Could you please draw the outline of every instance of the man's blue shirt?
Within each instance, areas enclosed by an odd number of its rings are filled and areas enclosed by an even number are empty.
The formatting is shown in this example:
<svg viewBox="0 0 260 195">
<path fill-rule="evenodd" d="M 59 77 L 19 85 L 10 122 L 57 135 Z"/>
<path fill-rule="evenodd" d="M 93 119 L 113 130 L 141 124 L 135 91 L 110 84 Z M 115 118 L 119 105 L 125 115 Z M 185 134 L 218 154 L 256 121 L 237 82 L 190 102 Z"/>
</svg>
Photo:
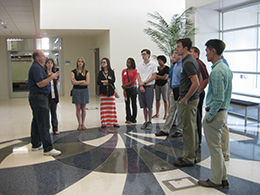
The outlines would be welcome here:
<svg viewBox="0 0 260 195">
<path fill-rule="evenodd" d="M 168 76 L 170 79 L 170 87 L 172 88 L 179 87 L 180 81 L 181 72 L 182 66 L 182 60 L 181 60 L 178 62 L 170 68 L 169 76 Z"/>
<path fill-rule="evenodd" d="M 37 84 L 48 77 L 44 70 L 42 66 L 36 62 L 33 62 L 32 66 L 30 68 L 28 76 L 28 80 L 29 92 L 32 93 L 39 93 L 48 94 L 50 93 L 50 89 L 49 84 L 41 88 L 39 88 Z"/>
</svg>

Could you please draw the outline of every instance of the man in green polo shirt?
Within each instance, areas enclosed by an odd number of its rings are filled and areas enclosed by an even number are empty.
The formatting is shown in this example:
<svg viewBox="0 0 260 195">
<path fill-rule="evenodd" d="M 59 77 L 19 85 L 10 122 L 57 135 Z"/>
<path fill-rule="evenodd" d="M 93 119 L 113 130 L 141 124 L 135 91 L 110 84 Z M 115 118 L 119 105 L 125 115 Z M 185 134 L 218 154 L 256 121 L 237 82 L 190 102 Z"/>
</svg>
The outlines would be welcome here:
<svg viewBox="0 0 260 195">
<path fill-rule="evenodd" d="M 221 56 L 225 48 L 225 43 L 218 39 L 213 39 L 206 42 L 206 52 L 207 60 L 212 63 L 212 71 L 209 78 L 209 83 L 208 92 L 206 100 L 206 114 L 203 120 L 204 133 L 206 138 L 207 143 L 211 156 L 211 178 L 205 181 L 198 181 L 198 184 L 205 187 L 210 187 L 219 189 L 223 188 L 229 188 L 229 184 L 227 178 L 227 174 L 226 167 L 221 147 L 221 134 L 225 125 L 227 121 L 227 110 L 229 106 L 231 98 L 232 88 L 232 81 L 233 75 L 231 71 L 227 65 L 222 61 Z"/>
</svg>

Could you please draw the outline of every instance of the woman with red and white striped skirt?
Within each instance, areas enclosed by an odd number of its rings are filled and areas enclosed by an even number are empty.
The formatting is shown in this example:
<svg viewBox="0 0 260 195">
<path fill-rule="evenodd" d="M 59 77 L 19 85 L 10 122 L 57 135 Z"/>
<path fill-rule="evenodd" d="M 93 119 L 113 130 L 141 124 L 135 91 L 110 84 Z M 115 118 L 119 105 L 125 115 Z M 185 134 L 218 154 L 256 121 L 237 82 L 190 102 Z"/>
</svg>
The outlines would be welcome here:
<svg viewBox="0 0 260 195">
<path fill-rule="evenodd" d="M 98 75 L 97 82 L 97 83 L 100 87 L 100 102 L 101 100 L 100 108 L 101 124 L 101 128 L 105 128 L 107 126 L 112 126 L 118 128 L 120 127 L 117 120 L 116 106 L 115 99 L 115 88 L 114 84 L 115 80 L 115 76 L 114 72 L 111 68 L 109 59 L 104 57 L 101 61 L 101 72 L 100 70 Z"/>
</svg>

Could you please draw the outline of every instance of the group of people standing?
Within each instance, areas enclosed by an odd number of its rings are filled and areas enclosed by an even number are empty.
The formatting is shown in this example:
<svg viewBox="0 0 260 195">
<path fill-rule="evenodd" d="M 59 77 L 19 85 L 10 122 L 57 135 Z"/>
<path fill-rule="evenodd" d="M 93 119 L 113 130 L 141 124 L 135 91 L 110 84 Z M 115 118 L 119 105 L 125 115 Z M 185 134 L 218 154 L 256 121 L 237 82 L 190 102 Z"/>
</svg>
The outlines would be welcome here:
<svg viewBox="0 0 260 195">
<path fill-rule="evenodd" d="M 227 153 L 229 150 L 229 145 L 227 121 L 227 109 L 230 102 L 232 90 L 232 81 L 233 75 L 227 64 L 222 59 L 222 54 L 225 48 L 225 43 L 218 39 L 213 39 L 206 42 L 206 56 L 209 62 L 212 62 L 212 71 L 209 76 L 205 65 L 199 58 L 200 50 L 196 47 L 192 47 L 192 41 L 188 38 L 177 40 L 177 46 L 172 57 L 173 65 L 168 71 L 164 65 L 166 61 L 162 56 L 158 56 L 159 67 L 157 68 L 156 64 L 150 61 L 150 51 L 146 49 L 140 51 L 144 61 L 138 64 L 137 70 L 139 103 L 143 111 L 145 123 L 140 128 L 149 130 L 152 129 L 152 124 L 151 119 L 159 116 L 160 99 L 158 98 L 160 93 L 163 95 L 163 99 L 169 99 L 169 113 L 167 118 L 168 101 L 164 101 L 165 107 L 165 117 L 166 121 L 162 130 L 155 134 L 157 136 L 168 136 L 174 121 L 175 121 L 177 131 L 171 137 L 183 136 L 184 156 L 178 157 L 178 160 L 174 161 L 174 165 L 182 167 L 193 166 L 197 161 L 197 151 L 200 145 L 202 137 L 201 129 L 202 111 L 202 107 L 205 94 L 204 89 L 208 84 L 208 92 L 206 102 L 206 114 L 203 120 L 204 131 L 209 150 L 211 154 L 211 178 L 205 181 L 198 181 L 198 185 L 220 189 L 221 188 L 229 188 L 229 184 L 227 177 L 225 162 Z M 154 87 L 156 96 L 156 113 L 152 118 L 152 107 L 154 95 Z M 167 78 L 170 78 L 169 86 L 170 88 L 169 98 L 165 95 L 168 89 Z"/>
<path fill-rule="evenodd" d="M 155 134 L 158 136 L 168 136 L 173 122 L 175 121 L 177 131 L 171 137 L 183 136 L 184 156 L 180 156 L 177 161 L 174 161 L 174 165 L 182 167 L 193 166 L 197 161 L 197 152 L 201 139 L 201 124 L 203 100 L 205 96 L 204 88 L 208 85 L 208 91 L 206 101 L 206 114 L 203 120 L 203 124 L 204 132 L 209 150 L 211 155 L 211 178 L 205 181 L 198 181 L 198 185 L 220 189 L 221 188 L 229 188 L 225 163 L 226 154 L 229 146 L 228 132 L 227 121 L 227 109 L 230 102 L 232 90 L 232 81 L 233 75 L 227 64 L 222 60 L 222 54 L 225 48 L 225 43 L 217 39 L 213 39 L 206 42 L 206 53 L 207 60 L 213 64 L 210 76 L 203 62 L 199 60 L 199 48 L 193 47 L 190 39 L 185 38 L 177 40 L 177 46 L 172 58 L 174 65 L 171 67 L 169 75 L 170 81 L 170 90 L 169 103 L 169 115 L 162 130 Z"/>
<path fill-rule="evenodd" d="M 204 131 L 209 150 L 211 154 L 211 178 L 205 181 L 198 181 L 199 185 L 207 187 L 220 188 L 228 188 L 229 186 L 221 144 L 223 131 L 228 130 L 227 125 L 227 109 L 230 103 L 232 88 L 232 73 L 221 57 L 226 45 L 223 41 L 216 39 L 209 40 L 205 45 L 207 54 L 206 55 L 209 62 L 212 62 L 212 71 L 209 77 L 205 64 L 199 60 L 199 49 L 192 46 L 192 41 L 188 38 L 177 40 L 177 46 L 172 57 L 173 65 L 170 69 L 165 64 L 167 59 L 163 56 L 158 56 L 157 60 L 160 66 L 150 60 L 151 51 L 147 49 L 142 49 L 141 54 L 143 61 L 138 64 L 137 70 L 134 59 L 128 58 L 126 62 L 126 68 L 122 72 L 122 86 L 125 98 L 126 120 L 126 124 L 136 123 L 137 109 L 136 100 L 138 95 L 140 107 L 142 108 L 145 121 L 140 129 L 152 130 L 152 124 L 151 119 L 159 117 L 160 95 L 161 93 L 164 101 L 165 113 L 163 118 L 166 119 L 164 127 L 156 136 L 169 135 L 169 131 L 174 121 L 177 126 L 177 130 L 173 137 L 183 135 L 184 156 L 178 157 L 178 161 L 174 161 L 174 165 L 183 167 L 186 166 L 193 166 L 196 162 L 197 154 L 197 150 L 201 141 L 201 128 L 202 106 L 205 94 L 204 89 L 209 83 L 206 101 L 206 115 L 203 120 Z M 33 151 L 44 148 L 44 155 L 58 156 L 61 152 L 53 148 L 49 132 L 49 109 L 51 112 L 53 130 L 54 134 L 59 134 L 58 129 L 58 122 L 56 112 L 58 100 L 57 82 L 59 81 L 59 71 L 56 71 L 55 64 L 51 58 L 46 61 L 43 51 L 37 49 L 33 54 L 34 61 L 29 71 L 28 83 L 30 92 L 29 97 L 29 101 L 33 114 L 33 118 L 31 126 L 31 142 Z M 115 100 L 115 75 L 108 58 L 101 59 L 101 69 L 98 74 L 97 79 L 97 83 L 100 87 L 100 105 L 101 128 L 109 126 L 120 127 L 117 120 Z M 86 104 L 89 103 L 89 96 L 88 87 L 90 79 L 89 73 L 86 69 L 85 58 L 78 58 L 76 64 L 76 68 L 71 71 L 71 82 L 73 85 L 72 94 L 72 102 L 76 107 L 76 114 L 78 122 L 78 126 L 77 130 L 82 130 L 86 129 L 84 123 L 86 115 Z M 154 94 L 154 87 L 156 96 L 156 113 L 152 118 L 152 113 Z M 168 77 L 171 79 L 168 88 Z M 167 118 L 168 110 L 169 103 L 169 114 Z M 138 88 L 136 81 L 138 81 Z"/>
</svg>

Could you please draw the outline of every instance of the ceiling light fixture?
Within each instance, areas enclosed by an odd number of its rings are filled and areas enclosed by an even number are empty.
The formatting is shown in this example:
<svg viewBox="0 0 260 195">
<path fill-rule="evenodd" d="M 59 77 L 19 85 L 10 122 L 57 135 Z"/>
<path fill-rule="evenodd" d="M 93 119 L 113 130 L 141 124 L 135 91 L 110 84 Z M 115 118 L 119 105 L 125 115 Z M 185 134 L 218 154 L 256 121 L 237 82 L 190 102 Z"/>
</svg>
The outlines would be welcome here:
<svg viewBox="0 0 260 195">
<path fill-rule="evenodd" d="M 7 29 L 7 23 L 1 20 L 0 19 L 0 23 L 4 29 Z"/>
</svg>

